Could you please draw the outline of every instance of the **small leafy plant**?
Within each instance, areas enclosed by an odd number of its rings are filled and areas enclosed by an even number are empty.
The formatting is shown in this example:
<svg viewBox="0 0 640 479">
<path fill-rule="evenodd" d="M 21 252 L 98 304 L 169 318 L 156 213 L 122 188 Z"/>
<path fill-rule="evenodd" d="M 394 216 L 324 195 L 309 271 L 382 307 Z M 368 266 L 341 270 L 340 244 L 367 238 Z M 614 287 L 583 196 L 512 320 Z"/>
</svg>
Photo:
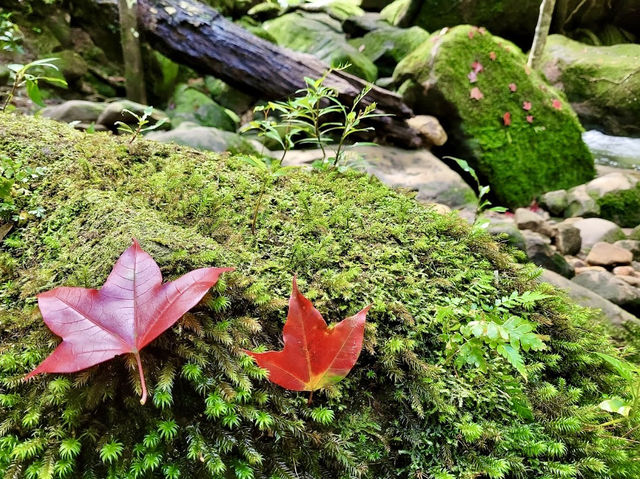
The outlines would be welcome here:
<svg viewBox="0 0 640 479">
<path fill-rule="evenodd" d="M 42 214 L 41 209 L 36 209 L 29 211 L 21 211 L 25 199 L 32 195 L 29 186 L 30 182 L 43 176 L 46 172 L 46 168 L 42 167 L 33 168 L 24 164 L 19 160 L 13 159 L 6 155 L 0 155 L 0 221 L 6 221 L 11 220 L 16 222 L 27 219 L 30 215 L 38 217 Z"/>
<path fill-rule="evenodd" d="M 323 84 L 332 70 L 328 70 L 320 79 L 305 78 L 306 88 L 296 91 L 297 96 L 286 101 L 270 102 L 263 106 L 255 107 L 254 112 L 264 114 L 264 119 L 251 121 L 243 131 L 257 130 L 259 136 L 276 142 L 283 149 L 282 162 L 287 153 L 297 145 L 312 145 L 321 149 L 323 157 L 314 163 L 315 168 L 333 168 L 345 162 L 345 152 L 348 148 L 348 140 L 355 134 L 372 130 L 372 127 L 363 127 L 362 122 L 368 119 L 386 115 L 375 112 L 377 103 L 373 102 L 362 107 L 363 100 L 371 90 L 371 85 L 366 86 L 356 97 L 349 108 L 338 99 L 338 90 Z M 333 157 L 328 154 L 328 146 L 335 137 L 337 141 Z M 279 115 L 280 119 L 276 121 L 269 116 L 273 114 Z"/>
<path fill-rule="evenodd" d="M 617 373 L 619 377 L 625 381 L 627 390 L 629 395 L 629 399 L 625 399 L 618 397 L 614 397 L 604 400 L 599 404 L 599 408 L 605 411 L 617 414 L 619 418 L 600 425 L 600 427 L 604 427 L 627 421 L 630 424 L 636 425 L 640 415 L 640 368 L 629 362 L 604 353 L 594 353 L 603 360 Z"/>
<path fill-rule="evenodd" d="M 5 51 L 9 52 L 22 53 L 23 51 L 21 44 L 22 38 L 19 27 L 11 20 L 11 12 L 2 12 L 0 15 L 0 51 Z"/>
<path fill-rule="evenodd" d="M 21 64 L 12 64 L 8 65 L 10 72 L 10 77 L 13 81 L 12 87 L 1 110 L 5 111 L 10 104 L 18 88 L 25 86 L 29 98 L 35 103 L 40 106 L 45 106 L 42 98 L 42 94 L 39 87 L 39 82 L 43 81 L 48 83 L 66 88 L 68 83 L 63 79 L 39 74 L 37 71 L 48 68 L 58 70 L 58 67 L 52 63 L 58 58 L 47 58 L 34 61 L 25 65 Z"/>
<path fill-rule="evenodd" d="M 152 115 L 154 110 L 153 106 L 149 106 L 144 109 L 142 116 L 128 109 L 122 109 L 122 115 L 129 114 L 137 120 L 137 124 L 133 127 L 125 122 L 119 121 L 115 123 L 117 125 L 120 132 L 131 135 L 129 142 L 129 146 L 142 134 L 157 129 L 166 123 L 167 119 L 164 118 L 157 122 L 150 125 L 150 118 Z"/>
<path fill-rule="evenodd" d="M 172 282 L 162 284 L 161 271 L 151 256 L 141 249 L 135 239 L 133 245 L 124 252 L 116 263 L 113 270 L 100 290 L 70 287 L 61 287 L 38 295 L 38 304 L 44 320 L 50 330 L 64 339 L 57 348 L 37 367 L 24 378 L 29 379 L 41 373 L 76 372 L 108 360 L 118 355 L 130 353 L 135 357 L 138 368 L 142 393 L 141 404 L 146 402 L 147 390 L 139 351 L 170 327 L 191 308 L 195 306 L 216 282 L 222 273 L 233 270 L 233 268 L 204 268 L 195 270 Z"/>
<path fill-rule="evenodd" d="M 298 391 L 310 391 L 309 403 L 311 402 L 313 391 L 332 385 L 345 377 L 355 365 L 362 348 L 366 316 L 369 307 L 329 328 L 321 315 L 305 297 L 298 290 L 296 278 L 294 276 L 288 315 L 283 331 L 284 348 L 280 351 L 258 352 L 244 351 L 254 358 L 259 366 L 269 371 L 269 380 L 287 389 Z"/>
<path fill-rule="evenodd" d="M 286 175 L 295 169 L 295 167 L 285 167 L 281 165 L 281 161 L 266 157 L 261 158 L 248 156 L 241 156 L 242 161 L 254 167 L 260 173 L 262 180 L 261 189 L 256 202 L 252 216 L 251 227 L 252 234 L 255 235 L 256 231 L 257 220 L 261 203 L 267 190 L 277 179 Z"/>
</svg>

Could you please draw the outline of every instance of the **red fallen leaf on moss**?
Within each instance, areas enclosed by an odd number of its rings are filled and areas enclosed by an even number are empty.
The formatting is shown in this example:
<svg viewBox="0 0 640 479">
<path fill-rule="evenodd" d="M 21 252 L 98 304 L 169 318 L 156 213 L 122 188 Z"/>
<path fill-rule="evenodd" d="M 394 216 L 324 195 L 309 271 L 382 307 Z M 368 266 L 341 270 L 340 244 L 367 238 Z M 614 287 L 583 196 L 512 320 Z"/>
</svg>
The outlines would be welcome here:
<svg viewBox="0 0 640 479">
<path fill-rule="evenodd" d="M 484 69 L 483 65 L 479 62 L 477 60 L 472 63 L 472 69 L 476 74 L 482 72 Z"/>
<path fill-rule="evenodd" d="M 523 109 L 526 111 L 530 111 L 532 107 L 532 103 L 527 101 L 523 102 Z"/>
<path fill-rule="evenodd" d="M 526 121 L 529 123 L 533 123 L 534 119 L 535 118 L 531 115 L 527 115 L 526 117 Z"/>
<path fill-rule="evenodd" d="M 497 56 L 495 52 L 493 51 L 492 50 L 489 54 L 490 59 L 493 61 L 495 61 L 497 58 Z"/>
<path fill-rule="evenodd" d="M 561 110 L 562 108 L 562 104 L 560 100 L 556 99 L 554 99 L 552 103 L 553 108 L 554 108 L 557 110 Z"/>
<path fill-rule="evenodd" d="M 477 74 L 473 71 L 472 71 L 468 74 L 468 78 L 470 82 L 471 83 L 475 83 L 477 80 Z"/>
<path fill-rule="evenodd" d="M 38 295 L 38 302 L 44 321 L 52 332 L 62 337 L 63 341 L 40 365 L 26 376 L 25 381 L 40 373 L 71 373 L 93 366 L 121 354 L 131 353 L 135 356 L 138 366 L 142 390 L 141 404 L 146 403 L 147 393 L 139 351 L 171 326 L 189 310 L 194 307 L 216 282 L 221 274 L 234 268 L 205 268 L 192 271 L 174 281 L 163 284 L 161 272 L 155 261 L 140 246 L 134 238 L 133 244 L 120 256 L 108 278 L 100 290 L 74 287 L 60 287 Z"/>
<path fill-rule="evenodd" d="M 468 37 L 469 39 L 473 39 L 475 34 L 475 33 L 474 29 L 470 29 L 468 33 Z"/>
<path fill-rule="evenodd" d="M 328 327 L 321 315 L 313 306 L 311 302 L 300 293 L 294 276 L 288 315 L 283 331 L 284 347 L 282 351 L 272 351 L 261 353 L 244 351 L 254 358 L 259 366 L 269 371 L 269 380 L 287 389 L 298 391 L 313 391 L 335 383 L 345 377 L 355 365 L 362 348 L 366 316 L 369 307 L 335 325 Z"/>
<path fill-rule="evenodd" d="M 478 87 L 474 87 L 470 92 L 470 98 L 472 99 L 479 100 L 483 98 L 484 96 L 483 94 Z"/>
<path fill-rule="evenodd" d="M 503 116 L 503 121 L 505 126 L 510 126 L 511 124 L 511 114 L 510 112 L 506 112 Z"/>
<path fill-rule="evenodd" d="M 509 83 L 509 88 L 511 92 L 516 92 L 517 90 L 517 85 L 515 83 L 511 83 L 510 85 Z"/>
</svg>

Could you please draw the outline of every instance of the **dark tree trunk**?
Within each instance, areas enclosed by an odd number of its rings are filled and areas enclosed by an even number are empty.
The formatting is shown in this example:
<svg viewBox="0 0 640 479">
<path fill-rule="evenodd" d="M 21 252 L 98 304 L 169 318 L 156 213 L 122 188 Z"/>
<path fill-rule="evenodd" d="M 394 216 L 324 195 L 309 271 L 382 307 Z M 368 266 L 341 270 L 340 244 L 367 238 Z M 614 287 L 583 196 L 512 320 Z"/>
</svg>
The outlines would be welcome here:
<svg viewBox="0 0 640 479">
<path fill-rule="evenodd" d="M 189 66 L 200 73 L 213 75 L 239 89 L 266 99 L 277 100 L 286 98 L 305 86 L 304 77 L 320 78 L 330 66 L 315 57 L 279 47 L 250 33 L 229 21 L 216 11 L 208 6 L 193 0 L 138 0 L 138 13 L 139 27 L 148 42 L 156 49 L 175 61 Z M 376 128 L 376 137 L 407 147 L 419 147 L 424 143 L 418 132 L 407 125 L 406 120 L 414 114 L 398 94 L 374 86 L 363 103 L 376 102 L 379 111 L 393 116 L 372 119 L 368 124 Z M 344 72 L 333 71 L 327 78 L 326 85 L 337 88 L 341 101 L 350 104 L 366 84 L 364 80 Z"/>
</svg>

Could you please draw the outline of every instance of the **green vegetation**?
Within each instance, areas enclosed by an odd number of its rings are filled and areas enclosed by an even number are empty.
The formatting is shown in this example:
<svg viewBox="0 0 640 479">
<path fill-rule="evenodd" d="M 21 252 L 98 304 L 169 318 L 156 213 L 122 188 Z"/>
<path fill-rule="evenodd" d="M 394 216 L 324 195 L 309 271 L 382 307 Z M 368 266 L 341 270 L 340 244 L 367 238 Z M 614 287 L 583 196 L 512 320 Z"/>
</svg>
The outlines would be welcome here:
<svg viewBox="0 0 640 479">
<path fill-rule="evenodd" d="M 451 28 L 445 34 L 436 33 L 401 62 L 393 74 L 405 99 L 420 113 L 438 115 L 451 138 L 447 146 L 454 155 L 468 160 L 484 184 L 490 184 L 497 203 L 511 207 L 527 205 L 541 193 L 558 189 L 564 189 L 589 181 L 594 175 L 593 157 L 581 138 L 582 128 L 563 94 L 547 84 L 540 73 L 526 69 L 526 58 L 516 46 L 479 28 L 464 25 Z M 472 81 L 475 68 L 476 81 Z"/>
<path fill-rule="evenodd" d="M 10 72 L 10 77 L 13 82 L 11 89 L 4 101 L 1 111 L 5 111 L 10 104 L 18 88 L 25 86 L 28 95 L 33 102 L 41 106 L 45 106 L 42 99 L 42 95 L 39 86 L 39 82 L 47 82 L 54 85 L 66 87 L 68 83 L 63 79 L 44 75 L 37 73 L 41 70 L 47 68 L 58 70 L 58 67 L 52 63 L 57 58 L 47 58 L 45 59 L 36 60 L 25 65 L 21 64 L 12 64 L 8 65 Z"/>
<path fill-rule="evenodd" d="M 0 151 L 29 168 L 46 167 L 46 174 L 33 179 L 29 204 L 43 207 L 43 218 L 17 227 L 0 245 L 0 473 L 10 477 L 138 478 L 145 477 L 287 478 L 424 477 L 630 478 L 639 476 L 636 427 L 624 421 L 600 426 L 620 417 L 598 406 L 614 396 L 627 400 L 624 381 L 597 352 L 618 358 L 605 330 L 588 311 L 576 307 L 550 287 L 533 284 L 534 270 L 518 266 L 480 229 L 471 227 L 455 216 L 443 216 L 355 171 L 296 171 L 274 179 L 263 200 L 270 208 L 257 216 L 255 235 L 251 234 L 251 217 L 263 183 L 262 172 L 239 159 L 139 140 L 130 149 L 125 138 L 76 132 L 66 125 L 0 113 Z M 238 271 L 225 276 L 202 303 L 142 352 L 151 401 L 140 407 L 135 360 L 124 356 L 73 375 L 45 375 L 25 384 L 21 380 L 57 343 L 37 314 L 35 294 L 58 285 L 94 287 L 102 283 L 117 257 L 135 236 L 159 264 L 167 280 L 196 267 L 234 265 Z M 306 396 L 272 386 L 240 347 L 278 349 L 291 277 L 296 272 L 307 297 L 330 322 L 354 313 L 364 304 L 372 304 L 361 358 L 347 379 L 315 397 L 313 407 L 306 406 Z"/>
<path fill-rule="evenodd" d="M 596 199 L 597 203 L 600 208 L 600 217 L 610 220 L 623 227 L 628 227 L 633 228 L 640 224 L 640 184 L 634 188 L 610 193 Z"/>
</svg>

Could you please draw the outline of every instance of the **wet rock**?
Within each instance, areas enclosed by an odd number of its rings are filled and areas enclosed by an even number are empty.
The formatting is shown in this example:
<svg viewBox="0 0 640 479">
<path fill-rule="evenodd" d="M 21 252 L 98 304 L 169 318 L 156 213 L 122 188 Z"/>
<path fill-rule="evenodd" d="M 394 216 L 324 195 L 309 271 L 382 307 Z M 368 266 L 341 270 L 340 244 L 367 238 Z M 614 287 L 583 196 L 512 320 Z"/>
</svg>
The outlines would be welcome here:
<svg viewBox="0 0 640 479">
<path fill-rule="evenodd" d="M 443 146 L 447 141 L 448 137 L 444 129 L 435 117 L 428 115 L 418 115 L 407 120 L 407 124 L 419 132 L 421 137 L 426 141 L 426 144 L 436 146 Z"/>
<path fill-rule="evenodd" d="M 74 121 L 87 122 L 87 123 L 96 122 L 108 105 L 107 103 L 76 100 L 70 100 L 59 105 L 49 106 L 41 110 L 40 114 L 44 117 L 67 123 Z"/>
<path fill-rule="evenodd" d="M 591 249 L 586 259 L 587 263 L 591 265 L 609 266 L 630 264 L 633 259 L 633 254 L 629 251 L 613 244 L 602 242 L 598 242 Z"/>
<path fill-rule="evenodd" d="M 565 259 L 562 255 L 554 251 L 551 247 L 549 238 L 538 233 L 523 229 L 522 233 L 525 239 L 526 245 L 526 251 L 527 255 L 532 262 L 537 265 L 556 272 L 567 278 L 571 278 L 575 273 L 574 269 Z"/>
<path fill-rule="evenodd" d="M 236 154 L 258 154 L 252 144 L 237 134 L 212 127 L 205 127 L 192 123 L 184 122 L 177 128 L 173 130 L 162 132 L 152 132 L 146 135 L 147 139 L 168 143 L 174 143 L 200 149 L 218 152 L 223 152 L 227 151 Z"/>
<path fill-rule="evenodd" d="M 640 310 L 640 289 L 633 287 L 622 279 L 607 271 L 597 271 L 591 270 L 580 273 L 573 278 L 572 281 L 592 291 L 606 299 L 628 310 L 633 313 Z"/>
<path fill-rule="evenodd" d="M 565 217 L 572 217 L 579 216 L 584 217 L 591 217 L 598 216 L 600 212 L 600 208 L 596 201 L 596 199 L 589 194 L 586 185 L 580 185 L 569 190 L 567 194 L 567 207 L 565 210 Z"/>
<path fill-rule="evenodd" d="M 575 255 L 580 252 L 582 245 L 582 240 L 580 230 L 571 224 L 561 223 L 556 226 L 555 244 L 558 251 L 559 252 L 564 255 Z"/>
<path fill-rule="evenodd" d="M 558 216 L 563 216 L 564 212 L 568 205 L 567 191 L 563 190 L 556 190 L 544 194 L 540 199 L 540 205 L 547 210 L 553 215 Z"/>
<path fill-rule="evenodd" d="M 624 239 L 624 234 L 619 226 L 610 221 L 598 218 L 583 218 L 572 223 L 575 227 L 579 229 L 582 241 L 582 248 L 590 248 L 598 242 L 603 242 L 612 243 L 618 240 Z"/>
<path fill-rule="evenodd" d="M 640 320 L 633 315 L 603 297 L 573 281 L 569 280 L 558 274 L 546 269 L 538 280 L 549 283 L 566 292 L 574 301 L 582 306 L 592 308 L 599 311 L 601 318 L 615 325 L 621 325 L 630 322 L 640 325 Z"/>
</svg>

